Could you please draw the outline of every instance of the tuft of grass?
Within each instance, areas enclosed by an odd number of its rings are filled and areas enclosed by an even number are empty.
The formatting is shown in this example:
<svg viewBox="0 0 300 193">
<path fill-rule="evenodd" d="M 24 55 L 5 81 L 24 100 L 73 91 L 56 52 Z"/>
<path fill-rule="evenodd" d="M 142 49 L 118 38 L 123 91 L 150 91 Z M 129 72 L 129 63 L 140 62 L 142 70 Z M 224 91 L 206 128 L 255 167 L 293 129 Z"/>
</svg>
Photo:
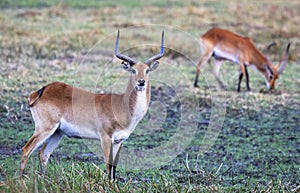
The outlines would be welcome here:
<svg viewBox="0 0 300 193">
<path fill-rule="evenodd" d="M 206 192 L 244 192 L 296 192 L 300 187 L 295 187 L 288 183 L 283 182 L 279 180 L 273 180 L 267 183 L 266 185 L 259 183 L 241 187 L 237 186 L 222 186 L 222 176 L 218 173 L 219 171 L 208 172 L 201 170 L 196 173 L 190 173 L 186 175 L 175 176 L 171 174 L 167 174 L 157 171 L 152 174 L 152 179 L 146 181 L 136 176 L 139 175 L 133 174 L 137 177 L 129 178 L 128 180 L 118 179 L 114 181 L 109 180 L 106 174 L 96 165 L 87 163 L 73 163 L 67 167 L 55 163 L 53 167 L 50 167 L 45 177 L 35 170 L 31 169 L 21 178 L 8 178 L 0 183 L 0 191 L 7 192 L 125 192 Z"/>
</svg>

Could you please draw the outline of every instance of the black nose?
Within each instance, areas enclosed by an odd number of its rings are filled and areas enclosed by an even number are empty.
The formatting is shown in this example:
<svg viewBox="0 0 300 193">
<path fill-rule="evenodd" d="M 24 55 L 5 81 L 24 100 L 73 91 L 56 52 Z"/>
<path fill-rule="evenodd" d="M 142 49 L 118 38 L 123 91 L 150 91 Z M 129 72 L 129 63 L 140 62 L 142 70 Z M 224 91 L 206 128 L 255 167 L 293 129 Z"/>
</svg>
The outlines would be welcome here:
<svg viewBox="0 0 300 193">
<path fill-rule="evenodd" d="M 138 81 L 139 86 L 145 86 L 145 80 L 141 79 L 139 80 Z"/>
</svg>

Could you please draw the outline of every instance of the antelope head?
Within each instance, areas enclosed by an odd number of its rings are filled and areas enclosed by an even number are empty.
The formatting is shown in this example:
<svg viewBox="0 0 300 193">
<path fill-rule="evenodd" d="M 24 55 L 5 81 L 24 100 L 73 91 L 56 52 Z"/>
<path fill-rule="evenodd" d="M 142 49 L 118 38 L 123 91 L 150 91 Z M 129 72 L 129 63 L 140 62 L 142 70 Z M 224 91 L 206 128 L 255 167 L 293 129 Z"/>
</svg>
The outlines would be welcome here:
<svg viewBox="0 0 300 193">
<path fill-rule="evenodd" d="M 115 45 L 115 56 L 120 59 L 122 60 L 123 69 L 131 73 L 130 79 L 130 83 L 131 81 L 133 87 L 138 91 L 144 91 L 147 87 L 149 83 L 149 72 L 153 71 L 157 68 L 159 63 L 157 60 L 164 56 L 164 32 L 162 32 L 161 45 L 160 49 L 160 53 L 151 57 L 148 59 L 143 63 L 138 63 L 132 58 L 123 54 L 119 53 L 118 49 L 119 35 L 119 30 L 117 36 L 117 37 Z"/>
<path fill-rule="evenodd" d="M 265 66 L 265 72 L 264 74 L 266 82 L 268 89 L 274 89 L 275 87 L 275 82 L 276 80 L 279 76 L 284 70 L 285 69 L 288 62 L 289 52 L 290 47 L 291 43 L 289 43 L 286 49 L 284 60 L 282 62 L 275 66 L 269 59 L 268 56 L 268 54 L 266 54 L 268 63 Z M 268 52 L 269 48 L 276 44 L 275 43 L 271 43 L 266 49 L 266 52 Z"/>
</svg>

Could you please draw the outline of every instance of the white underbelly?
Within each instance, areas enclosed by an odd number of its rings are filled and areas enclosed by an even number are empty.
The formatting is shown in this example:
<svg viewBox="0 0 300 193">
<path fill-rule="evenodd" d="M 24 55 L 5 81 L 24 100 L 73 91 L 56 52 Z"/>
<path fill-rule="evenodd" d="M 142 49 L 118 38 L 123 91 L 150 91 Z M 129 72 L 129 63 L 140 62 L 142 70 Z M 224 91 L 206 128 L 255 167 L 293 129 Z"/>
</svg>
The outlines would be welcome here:
<svg viewBox="0 0 300 193">
<path fill-rule="evenodd" d="M 65 135 L 69 137 L 80 138 L 96 139 L 100 139 L 100 132 L 97 126 L 87 125 L 76 125 L 72 123 L 65 121 L 67 120 L 62 119 L 60 123 L 60 127 L 59 128 L 62 132 Z"/>
<path fill-rule="evenodd" d="M 229 60 L 235 63 L 239 63 L 238 60 L 238 54 L 236 54 L 228 53 L 224 51 L 217 48 L 214 49 L 214 55 L 215 53 L 216 57 L 225 58 L 223 59 Z"/>
</svg>

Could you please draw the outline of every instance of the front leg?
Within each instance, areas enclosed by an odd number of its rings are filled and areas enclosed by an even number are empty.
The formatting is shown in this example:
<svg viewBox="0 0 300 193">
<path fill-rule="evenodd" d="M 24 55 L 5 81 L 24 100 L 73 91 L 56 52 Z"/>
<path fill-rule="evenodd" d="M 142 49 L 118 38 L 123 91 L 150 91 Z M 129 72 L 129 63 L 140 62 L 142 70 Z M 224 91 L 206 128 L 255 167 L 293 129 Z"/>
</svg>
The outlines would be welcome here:
<svg viewBox="0 0 300 193">
<path fill-rule="evenodd" d="M 237 92 L 240 92 L 240 87 L 241 81 L 243 77 L 243 74 L 240 70 L 239 74 L 238 83 Z"/>
<path fill-rule="evenodd" d="M 246 82 L 247 90 L 250 91 L 251 90 L 249 84 L 249 77 L 247 68 L 245 64 L 244 63 L 245 74 Z"/>
<path fill-rule="evenodd" d="M 101 144 L 103 152 L 106 165 L 106 173 L 109 177 L 111 180 L 112 164 L 112 138 L 107 135 L 103 135 L 105 136 L 101 136 Z"/>
<path fill-rule="evenodd" d="M 112 138 L 107 135 L 103 136 L 102 136 L 101 142 L 102 148 L 103 151 L 106 164 L 106 173 L 108 174 L 109 178 L 115 180 L 115 176 L 117 164 L 118 164 L 119 156 L 120 148 L 121 150 L 121 144 L 123 143 L 119 142 L 117 143 L 112 141 Z"/>
<path fill-rule="evenodd" d="M 113 160 L 112 165 L 113 169 L 112 173 L 112 177 L 115 181 L 115 177 L 116 169 L 119 159 L 119 154 L 121 149 L 122 143 L 117 143 L 119 144 L 113 144 Z"/>
<path fill-rule="evenodd" d="M 110 179 L 112 179 L 112 165 L 108 163 L 110 162 L 106 162 L 106 170 L 105 171 L 109 178 Z"/>
<path fill-rule="evenodd" d="M 245 75 L 245 79 L 248 92 L 249 91 L 250 91 L 249 81 L 249 77 L 246 65 L 244 63 L 240 63 L 240 70 L 238 84 L 237 92 L 240 92 L 240 87 L 241 81 L 243 77 L 243 75 Z"/>
</svg>

